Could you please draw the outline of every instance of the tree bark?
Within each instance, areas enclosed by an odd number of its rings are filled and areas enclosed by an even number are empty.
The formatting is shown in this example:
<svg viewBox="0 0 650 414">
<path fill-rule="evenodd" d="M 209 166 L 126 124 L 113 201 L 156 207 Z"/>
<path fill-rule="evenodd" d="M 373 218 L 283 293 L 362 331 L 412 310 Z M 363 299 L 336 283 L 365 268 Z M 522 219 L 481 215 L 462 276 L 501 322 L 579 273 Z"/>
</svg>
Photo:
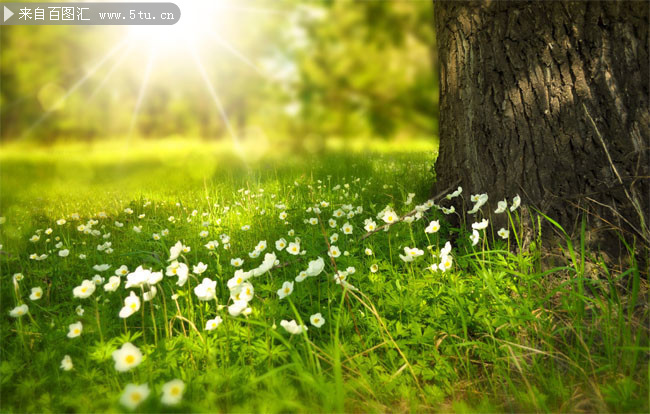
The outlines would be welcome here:
<svg viewBox="0 0 650 414">
<path fill-rule="evenodd" d="M 628 1 L 533 1 L 437 1 L 435 5 L 435 25 L 440 63 L 440 148 L 436 168 L 437 178 L 436 189 L 446 187 L 460 177 L 465 195 L 488 192 L 492 207 L 499 200 L 520 194 L 523 203 L 535 206 L 570 229 L 580 211 L 588 210 L 590 216 L 603 218 L 613 225 L 623 227 L 638 237 L 647 232 L 649 200 L 649 141 L 650 137 L 648 3 Z"/>
</svg>

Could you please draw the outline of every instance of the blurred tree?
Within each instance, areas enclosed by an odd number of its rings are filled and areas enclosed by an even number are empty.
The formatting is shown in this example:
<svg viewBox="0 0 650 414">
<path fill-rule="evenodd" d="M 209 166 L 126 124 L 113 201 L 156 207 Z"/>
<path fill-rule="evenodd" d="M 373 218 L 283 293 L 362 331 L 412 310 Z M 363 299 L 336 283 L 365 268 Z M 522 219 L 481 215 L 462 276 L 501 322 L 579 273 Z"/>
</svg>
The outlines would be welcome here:
<svg viewBox="0 0 650 414">
<path fill-rule="evenodd" d="M 439 188 L 445 188 L 460 177 L 463 188 L 471 194 L 488 191 L 493 202 L 521 193 L 524 202 L 537 206 L 568 227 L 582 208 L 649 241 L 649 156 L 650 122 L 649 101 L 648 4 L 644 2 L 556 1 L 543 2 L 441 1 L 435 4 L 435 24 L 441 68 L 440 99 L 440 154 L 436 168 Z"/>
</svg>

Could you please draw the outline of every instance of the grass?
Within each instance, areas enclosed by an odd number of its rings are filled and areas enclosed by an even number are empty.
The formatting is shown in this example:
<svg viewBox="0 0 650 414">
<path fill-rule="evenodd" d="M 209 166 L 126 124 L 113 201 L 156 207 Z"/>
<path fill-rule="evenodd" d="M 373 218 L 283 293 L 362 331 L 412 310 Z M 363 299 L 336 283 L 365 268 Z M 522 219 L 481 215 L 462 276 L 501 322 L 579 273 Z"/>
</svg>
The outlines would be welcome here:
<svg viewBox="0 0 650 414">
<path fill-rule="evenodd" d="M 400 222 L 365 239 L 364 219 L 374 219 L 389 204 L 401 216 L 427 200 L 435 149 L 422 145 L 382 145 L 371 150 L 330 148 L 321 153 L 297 155 L 277 150 L 244 162 L 223 144 L 171 140 L 155 142 L 133 142 L 125 152 L 122 143 L 62 144 L 49 148 L 32 148 L 20 143 L 4 146 L 0 156 L 1 214 L 7 220 L 0 226 L 2 298 L 0 370 L 2 412 L 123 411 L 120 399 L 127 384 L 147 384 L 152 393 L 137 407 L 138 411 L 310 412 L 377 411 L 599 411 L 648 412 L 648 282 L 630 253 L 630 267 L 621 270 L 607 265 L 599 255 L 567 240 L 561 247 L 568 259 L 551 269 L 543 267 L 541 237 L 521 247 L 518 210 L 510 213 L 508 241 L 481 230 L 481 241 L 474 247 L 469 240 L 471 220 L 457 229 L 434 207 L 413 223 Z M 177 259 L 191 267 L 202 261 L 208 269 L 179 288 L 176 276 L 166 276 L 157 284 L 158 294 L 127 319 L 117 317 L 130 290 L 141 296 L 141 289 L 124 289 L 125 276 L 116 292 L 106 292 L 101 285 L 86 299 L 73 298 L 72 289 L 98 273 L 107 280 L 123 264 L 132 272 L 139 266 L 165 272 L 171 247 L 178 241 L 191 248 Z M 259 266 L 268 252 L 275 252 L 280 263 L 264 275 L 250 279 L 255 291 L 249 315 L 230 316 L 227 308 L 232 302 L 227 282 L 235 273 L 231 258 L 243 258 L 245 271 Z M 142 362 L 128 372 L 117 372 L 111 354 L 128 341 L 144 354 Z M 281 300 L 276 292 L 285 281 L 291 281 L 317 257 L 325 258 L 324 272 L 294 284 L 293 293 Z M 163 384 L 178 377 L 187 385 L 180 404 L 171 407 L 160 403 Z M 446 241 L 451 241 L 453 266 L 445 272 L 429 270 Z M 200 302 L 193 289 L 206 277 L 216 281 L 216 300 Z M 328 219 L 346 204 L 363 210 L 329 228 Z M 292 242 L 297 236 L 304 254 L 295 256 L 274 248 L 279 238 Z M 309 330 L 293 336 L 280 325 L 283 319 L 307 325 Z M 336 271 L 351 268 L 346 280 L 359 290 L 347 289 L 333 281 Z M 424 254 L 408 264 L 400 259 L 405 247 L 418 247 Z M 29 314 L 12 319 L 8 313 L 21 302 L 29 306 Z M 82 321 L 82 336 L 68 339 L 68 325 Z M 331 243 L 348 253 L 331 260 L 326 254 Z M 215 330 L 205 331 L 206 321 L 218 315 L 224 320 Z M 309 324 L 310 315 L 320 312 L 326 322 L 321 328 Z M 76 229 L 94 218 L 97 236 Z M 269 245 L 256 259 L 248 256 L 262 239 Z M 423 231 L 431 220 L 440 220 L 441 230 L 430 234 Z M 68 372 L 59 368 L 64 355 L 70 355 L 74 368 Z M 42 300 L 29 300 L 32 287 L 43 288 Z M 348 236 L 340 229 L 347 220 L 355 230 Z M 210 240 L 220 241 L 215 252 L 203 247 Z M 95 271 L 93 265 L 111 264 L 108 271 Z M 49 255 L 42 261 L 29 259 L 32 253 Z M 96 247 L 110 241 L 110 253 Z M 231 237 L 227 250 L 220 234 Z M 498 217 L 483 208 L 491 223 Z M 11 277 L 19 272 L 24 278 L 14 283 Z M 538 215 L 534 223 L 553 219 Z M 156 241 L 151 235 L 170 232 Z M 324 200 L 330 205 L 313 211 Z M 417 194 L 407 206 L 408 193 Z M 57 253 L 68 248 L 67 258 Z M 317 225 L 304 221 L 316 217 Z"/>
</svg>

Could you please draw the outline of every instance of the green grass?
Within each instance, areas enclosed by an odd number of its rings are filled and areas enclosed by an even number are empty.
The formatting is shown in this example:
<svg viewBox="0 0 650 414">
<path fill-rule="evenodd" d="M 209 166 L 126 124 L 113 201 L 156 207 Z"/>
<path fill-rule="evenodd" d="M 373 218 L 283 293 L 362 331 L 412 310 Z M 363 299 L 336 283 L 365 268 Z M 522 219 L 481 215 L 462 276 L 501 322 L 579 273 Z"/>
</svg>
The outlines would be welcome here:
<svg viewBox="0 0 650 414">
<path fill-rule="evenodd" d="M 414 223 L 399 223 L 362 240 L 365 219 L 375 217 L 388 204 L 401 216 L 427 200 L 435 149 L 422 144 L 326 149 L 321 153 L 293 154 L 278 150 L 244 161 L 223 144 L 170 140 L 132 143 L 127 151 L 117 142 L 96 145 L 64 144 L 49 148 L 32 148 L 21 143 L 4 146 L 0 155 L 1 215 L 7 220 L 0 226 L 2 298 L 0 370 L 2 412 L 123 411 L 119 399 L 127 383 L 148 384 L 151 393 L 137 411 L 312 412 L 371 411 L 601 411 L 648 412 L 648 282 L 630 253 L 630 265 L 623 270 L 607 266 L 601 256 L 567 240 L 561 247 L 566 258 L 552 270 L 543 267 L 541 239 L 520 250 L 518 210 L 510 214 L 510 240 L 485 235 L 475 247 L 468 241 L 473 219 L 457 229 L 435 207 Z M 171 246 L 180 240 L 192 249 L 178 258 L 191 267 L 200 261 L 208 265 L 206 272 L 178 288 L 175 277 L 163 276 L 156 297 L 127 319 L 117 317 L 127 293 L 124 276 L 117 292 L 105 292 L 101 285 L 89 299 L 73 298 L 73 288 L 98 273 L 107 278 L 121 265 L 166 271 Z M 251 281 L 255 289 L 250 315 L 230 316 L 227 282 L 235 273 L 231 258 L 244 258 L 243 270 L 257 267 L 267 252 L 276 253 L 280 265 Z M 111 353 L 129 341 L 144 353 L 143 362 L 128 372 L 117 372 Z M 326 259 L 323 274 L 295 283 L 293 293 L 281 301 L 276 293 L 284 281 L 292 281 L 316 256 Z M 187 385 L 181 403 L 171 408 L 160 403 L 162 385 L 178 377 Z M 453 265 L 446 273 L 428 269 L 447 240 L 452 242 Z M 200 302 L 192 289 L 205 277 L 216 280 L 216 301 Z M 353 217 L 337 219 L 336 230 L 327 225 L 334 211 L 347 204 L 364 210 Z M 291 241 L 298 235 L 303 257 L 275 250 L 276 239 Z M 347 280 L 359 290 L 348 290 L 333 281 L 335 269 L 356 268 Z M 310 330 L 293 336 L 279 325 L 283 319 L 306 324 Z M 404 247 L 419 247 L 425 254 L 409 264 L 399 259 Z M 203 244 L 229 234 L 231 247 L 210 252 Z M 344 254 L 332 261 L 327 256 L 329 237 L 338 232 L 337 245 Z M 76 230 L 90 219 L 97 219 L 98 237 Z M 15 319 L 8 313 L 21 302 L 29 305 L 29 314 Z M 204 331 L 205 322 L 218 314 L 224 321 L 216 330 Z M 82 321 L 82 336 L 68 339 L 68 325 Z M 248 255 L 261 240 L 267 240 L 268 248 L 256 259 Z M 309 316 L 319 311 L 327 322 L 320 328 L 310 325 Z M 434 219 L 440 219 L 441 231 L 428 235 L 423 229 Z M 75 367 L 69 372 L 58 368 L 65 354 L 70 356 Z M 31 287 L 43 287 L 43 299 L 30 301 Z M 306 210 L 323 201 L 330 202 L 319 214 Z M 347 220 L 355 227 L 350 236 L 340 229 Z M 109 271 L 97 272 L 91 266 L 110 263 Z M 30 260 L 32 253 L 49 254 L 44 261 Z M 107 241 L 112 243 L 110 254 L 96 248 Z M 170 232 L 156 241 L 151 235 L 166 229 Z M 25 277 L 14 285 L 11 278 L 17 272 Z M 58 257 L 60 249 L 70 249 L 69 257 Z M 417 194 L 411 204 L 405 205 L 408 193 Z M 316 226 L 305 222 L 308 218 L 321 218 Z M 85 309 L 81 317 L 75 311 L 79 304 Z M 497 218 L 483 208 L 486 218 Z"/>
</svg>

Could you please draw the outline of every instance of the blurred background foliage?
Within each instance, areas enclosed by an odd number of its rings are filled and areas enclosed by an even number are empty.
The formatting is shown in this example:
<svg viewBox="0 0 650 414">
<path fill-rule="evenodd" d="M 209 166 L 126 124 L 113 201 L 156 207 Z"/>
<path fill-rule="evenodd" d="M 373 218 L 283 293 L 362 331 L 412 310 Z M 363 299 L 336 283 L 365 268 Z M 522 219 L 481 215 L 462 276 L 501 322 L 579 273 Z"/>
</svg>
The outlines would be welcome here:
<svg viewBox="0 0 650 414">
<path fill-rule="evenodd" d="M 95 141 L 110 138 L 132 136 L 148 138 L 179 137 L 230 139 L 275 145 L 282 143 L 298 148 L 322 146 L 327 139 L 377 138 L 393 140 L 434 137 L 437 129 L 437 66 L 431 1 L 176 1 L 182 12 L 181 22 L 171 27 L 85 26 L 3 26 L 0 31 L 1 139 L 45 143 L 61 140 Z"/>
</svg>

